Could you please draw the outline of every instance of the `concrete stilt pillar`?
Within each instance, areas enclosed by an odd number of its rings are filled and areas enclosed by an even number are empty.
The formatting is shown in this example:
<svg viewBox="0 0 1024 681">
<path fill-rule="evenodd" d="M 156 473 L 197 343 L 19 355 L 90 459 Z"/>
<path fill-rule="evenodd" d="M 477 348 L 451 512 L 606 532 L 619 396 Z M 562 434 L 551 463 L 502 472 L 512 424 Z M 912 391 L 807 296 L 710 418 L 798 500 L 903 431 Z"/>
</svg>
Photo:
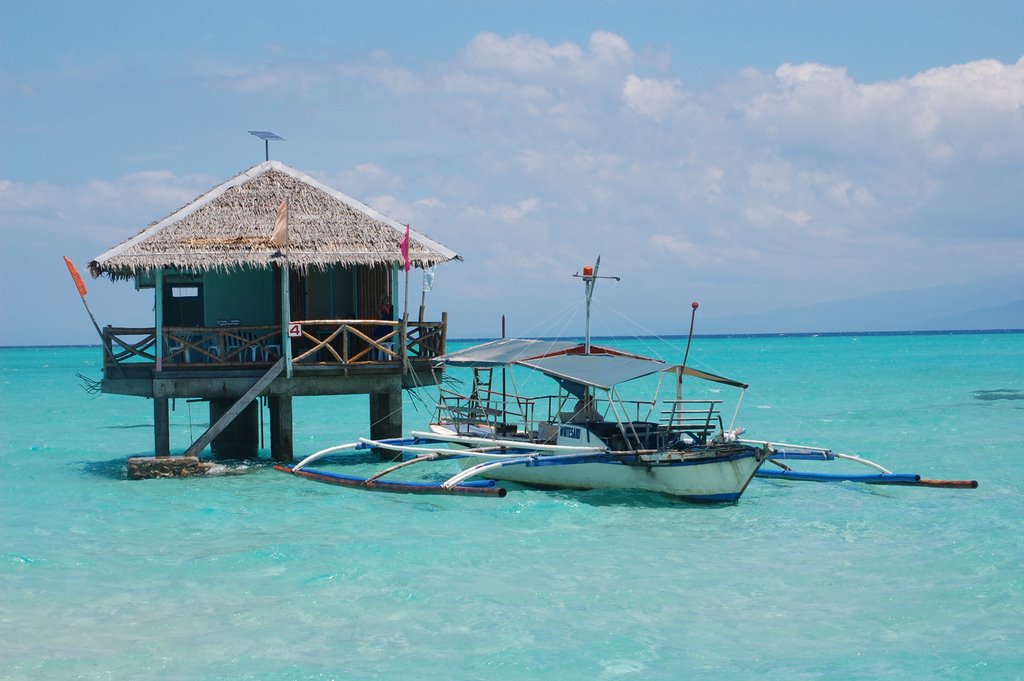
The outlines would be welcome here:
<svg viewBox="0 0 1024 681">
<path fill-rule="evenodd" d="M 168 398 L 164 397 L 153 397 L 154 415 L 154 435 L 155 455 L 158 457 L 165 457 L 170 455 L 169 416 L 169 411 Z"/>
<path fill-rule="evenodd" d="M 268 398 L 270 413 L 271 452 L 273 460 L 280 463 L 289 463 L 293 462 L 294 453 L 293 448 L 293 422 L 292 399 L 290 395 L 273 395 Z"/>
<path fill-rule="evenodd" d="M 253 401 L 211 442 L 211 448 L 215 457 L 222 458 L 243 459 L 254 458 L 258 456 L 259 429 L 258 422 L 259 414 L 257 401 Z M 214 423 L 230 409 L 234 406 L 236 400 L 230 399 L 211 399 L 209 403 L 210 407 L 210 422 Z"/>
<path fill-rule="evenodd" d="M 369 393 L 370 439 L 379 439 L 401 437 L 403 429 L 402 408 L 402 395 L 401 390 L 391 390 L 386 392 Z"/>
</svg>

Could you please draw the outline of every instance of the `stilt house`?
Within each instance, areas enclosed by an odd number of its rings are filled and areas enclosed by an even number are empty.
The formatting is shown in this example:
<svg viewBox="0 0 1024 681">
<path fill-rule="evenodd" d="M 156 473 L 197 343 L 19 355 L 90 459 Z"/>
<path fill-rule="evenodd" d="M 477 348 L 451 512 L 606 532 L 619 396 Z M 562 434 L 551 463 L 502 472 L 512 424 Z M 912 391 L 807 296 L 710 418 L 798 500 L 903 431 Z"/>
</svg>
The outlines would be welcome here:
<svg viewBox="0 0 1024 681">
<path fill-rule="evenodd" d="M 451 249 L 278 161 L 267 161 L 237 175 L 88 263 L 92 276 L 133 281 L 138 290 L 153 291 L 155 316 L 152 328 L 104 327 L 103 392 L 152 398 L 154 406 L 156 456 L 169 455 L 168 401 L 177 398 L 209 400 L 212 428 L 185 452 L 194 456 L 210 442 L 217 456 L 254 456 L 258 446 L 258 396 L 269 406 L 272 457 L 280 461 L 292 460 L 292 396 L 368 393 L 372 436 L 380 438 L 401 433 L 401 390 L 428 379 L 431 359 L 445 351 L 446 319 L 427 321 L 418 305 L 412 320 L 396 315 L 405 263 L 420 269 L 461 258 Z"/>
</svg>

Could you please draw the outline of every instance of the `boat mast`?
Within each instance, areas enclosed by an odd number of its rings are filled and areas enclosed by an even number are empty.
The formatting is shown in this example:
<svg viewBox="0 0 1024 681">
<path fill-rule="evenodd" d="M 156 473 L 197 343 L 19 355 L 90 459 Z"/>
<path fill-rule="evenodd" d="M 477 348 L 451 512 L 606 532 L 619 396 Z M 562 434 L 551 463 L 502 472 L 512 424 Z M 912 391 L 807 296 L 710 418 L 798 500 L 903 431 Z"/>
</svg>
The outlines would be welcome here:
<svg viewBox="0 0 1024 681">
<path fill-rule="evenodd" d="M 620 278 L 616 276 L 607 276 L 599 277 L 597 273 L 599 269 L 601 257 L 598 255 L 594 267 L 584 266 L 582 275 L 577 273 L 572 276 L 583 279 L 585 286 L 586 319 L 585 338 L 585 354 L 590 354 L 591 348 L 591 303 L 595 283 L 598 278 L 609 279 L 620 281 Z"/>
<path fill-rule="evenodd" d="M 600 264 L 600 255 L 598 257 L 594 268 L 583 267 L 583 279 L 585 286 L 586 318 L 585 334 L 585 354 L 590 354 L 591 342 L 591 304 L 593 291 L 596 280 L 596 274 Z"/>
<path fill-rule="evenodd" d="M 699 307 L 699 303 L 695 301 L 691 305 L 691 317 L 690 324 L 684 356 L 682 364 L 678 371 L 677 381 L 676 400 L 682 400 L 682 386 L 683 378 L 693 337 L 694 325 L 696 312 Z"/>
</svg>

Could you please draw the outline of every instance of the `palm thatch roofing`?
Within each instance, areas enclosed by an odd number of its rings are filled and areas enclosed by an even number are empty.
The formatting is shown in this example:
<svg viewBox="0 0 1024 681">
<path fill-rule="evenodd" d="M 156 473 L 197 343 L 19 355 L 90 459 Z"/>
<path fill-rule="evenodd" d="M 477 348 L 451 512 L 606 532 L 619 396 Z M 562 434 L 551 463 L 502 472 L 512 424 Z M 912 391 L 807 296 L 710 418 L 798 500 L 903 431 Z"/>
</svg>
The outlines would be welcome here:
<svg viewBox="0 0 1024 681">
<path fill-rule="evenodd" d="M 264 268 L 276 263 L 306 271 L 310 267 L 324 268 L 334 264 L 390 265 L 404 263 L 400 247 L 406 226 L 278 161 L 267 161 L 251 168 L 221 184 L 88 263 L 94 278 L 104 273 L 115 279 L 126 279 L 154 269 L 167 268 L 195 271 L 249 267 Z M 414 267 L 425 267 L 462 258 L 453 251 L 416 230 L 409 230 L 409 258 Z M 280 204 L 286 199 L 288 204 L 287 241 L 283 247 L 271 240 Z"/>
</svg>

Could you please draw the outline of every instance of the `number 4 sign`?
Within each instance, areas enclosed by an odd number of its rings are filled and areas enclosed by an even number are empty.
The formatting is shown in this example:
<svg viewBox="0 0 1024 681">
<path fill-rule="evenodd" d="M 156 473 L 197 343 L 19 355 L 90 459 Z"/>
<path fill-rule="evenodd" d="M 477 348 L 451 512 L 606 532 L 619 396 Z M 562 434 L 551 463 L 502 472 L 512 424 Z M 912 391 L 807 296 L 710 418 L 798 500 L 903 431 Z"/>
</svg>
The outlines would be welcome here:
<svg viewBox="0 0 1024 681">
<path fill-rule="evenodd" d="M 299 323 L 292 323 L 288 325 L 288 337 L 302 337 L 302 325 Z"/>
</svg>

